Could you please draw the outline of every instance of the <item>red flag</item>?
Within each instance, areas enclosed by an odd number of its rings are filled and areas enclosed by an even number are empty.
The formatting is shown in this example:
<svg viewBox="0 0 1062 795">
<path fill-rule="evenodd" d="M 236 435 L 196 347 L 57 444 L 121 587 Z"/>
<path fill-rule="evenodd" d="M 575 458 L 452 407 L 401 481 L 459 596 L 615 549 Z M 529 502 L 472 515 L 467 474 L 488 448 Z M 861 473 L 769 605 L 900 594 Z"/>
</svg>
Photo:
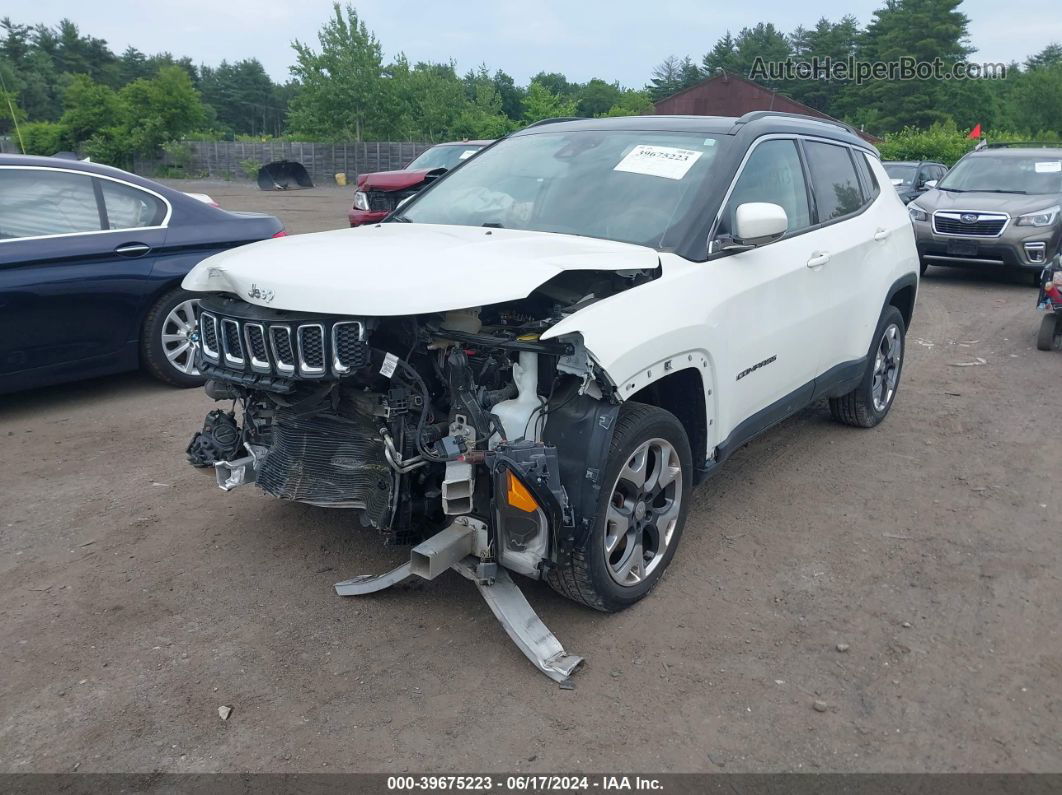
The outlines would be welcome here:
<svg viewBox="0 0 1062 795">
<path fill-rule="evenodd" d="M 976 139 L 980 138 L 982 134 L 981 125 L 980 123 L 977 123 L 967 136 L 970 139 Z"/>
</svg>

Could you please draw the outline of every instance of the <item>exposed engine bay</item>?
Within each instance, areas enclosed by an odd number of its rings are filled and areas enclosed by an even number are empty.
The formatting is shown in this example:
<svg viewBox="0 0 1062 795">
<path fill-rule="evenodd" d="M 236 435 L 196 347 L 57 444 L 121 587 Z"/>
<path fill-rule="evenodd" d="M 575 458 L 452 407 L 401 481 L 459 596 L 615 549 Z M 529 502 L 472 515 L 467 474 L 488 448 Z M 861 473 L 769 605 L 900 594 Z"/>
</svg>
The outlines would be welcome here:
<svg viewBox="0 0 1062 795">
<path fill-rule="evenodd" d="M 250 303 L 230 294 L 205 294 L 199 307 L 198 360 L 209 396 L 232 405 L 211 412 L 187 449 L 189 460 L 196 467 L 214 467 L 223 490 L 253 482 L 266 493 L 282 499 L 349 510 L 363 526 L 378 529 L 390 544 L 416 544 L 456 517 L 475 517 L 487 531 L 485 560 L 539 578 L 591 523 L 599 487 L 596 481 L 618 403 L 613 382 L 592 361 L 577 334 L 541 341 L 543 331 L 589 304 L 652 279 L 654 271 L 564 271 L 523 299 L 490 306 L 404 317 L 350 317 L 281 310 Z"/>
</svg>

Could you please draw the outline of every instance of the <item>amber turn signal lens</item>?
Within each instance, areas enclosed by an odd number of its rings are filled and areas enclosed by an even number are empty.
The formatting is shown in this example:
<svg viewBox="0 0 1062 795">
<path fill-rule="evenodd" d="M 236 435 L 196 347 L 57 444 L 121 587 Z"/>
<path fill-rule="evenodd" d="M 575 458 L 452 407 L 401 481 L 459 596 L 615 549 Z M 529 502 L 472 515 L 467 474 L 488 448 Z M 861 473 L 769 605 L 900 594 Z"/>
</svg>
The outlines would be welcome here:
<svg viewBox="0 0 1062 795">
<path fill-rule="evenodd" d="M 509 505 L 513 507 L 528 513 L 534 513 L 539 507 L 536 501 L 527 488 L 511 471 L 507 471 L 506 474 L 507 481 L 506 498 Z"/>
</svg>

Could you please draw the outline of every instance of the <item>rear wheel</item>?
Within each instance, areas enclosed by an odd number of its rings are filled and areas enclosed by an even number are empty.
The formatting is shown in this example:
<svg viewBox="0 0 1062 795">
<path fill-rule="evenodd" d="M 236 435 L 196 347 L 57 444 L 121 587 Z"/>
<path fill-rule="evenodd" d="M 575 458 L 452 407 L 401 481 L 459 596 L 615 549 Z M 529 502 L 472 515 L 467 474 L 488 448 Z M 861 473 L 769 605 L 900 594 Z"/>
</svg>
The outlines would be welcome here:
<svg viewBox="0 0 1062 795">
<path fill-rule="evenodd" d="M 642 599 L 657 583 L 673 557 L 685 522 L 692 477 L 692 464 L 687 436 L 679 420 L 668 411 L 644 404 L 626 403 L 621 409 L 604 474 L 597 521 L 584 548 L 573 552 L 571 560 L 550 570 L 547 582 L 561 594 L 601 611 L 616 612 Z"/>
<path fill-rule="evenodd" d="M 845 424 L 867 428 L 874 427 L 887 415 L 898 389 L 902 369 L 905 334 L 905 326 L 902 315 L 896 307 L 889 305 L 884 311 L 875 332 L 863 378 L 857 387 L 845 395 L 829 400 L 830 411 L 834 419 Z"/>
<path fill-rule="evenodd" d="M 1042 351 L 1049 351 L 1062 346 L 1062 316 L 1052 313 L 1048 313 L 1043 315 L 1040 328 L 1037 337 L 1037 348 Z"/>
<path fill-rule="evenodd" d="M 196 294 L 177 288 L 163 295 L 146 315 L 141 340 L 141 354 L 145 369 L 156 378 L 170 385 L 185 388 L 199 386 L 205 382 L 196 366 L 192 336 L 196 329 L 195 312 L 198 301 Z"/>
</svg>

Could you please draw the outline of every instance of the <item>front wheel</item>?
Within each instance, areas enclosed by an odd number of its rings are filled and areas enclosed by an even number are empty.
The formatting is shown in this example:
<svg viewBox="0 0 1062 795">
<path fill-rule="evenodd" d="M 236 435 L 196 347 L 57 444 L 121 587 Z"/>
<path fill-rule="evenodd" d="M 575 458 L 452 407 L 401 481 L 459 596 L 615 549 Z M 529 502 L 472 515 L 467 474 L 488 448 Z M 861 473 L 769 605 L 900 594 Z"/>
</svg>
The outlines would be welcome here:
<svg viewBox="0 0 1062 795">
<path fill-rule="evenodd" d="M 177 288 L 162 295 L 148 313 L 144 322 L 141 340 L 141 352 L 143 365 L 150 374 L 167 384 L 183 388 L 201 386 L 205 381 L 196 367 L 193 337 L 196 327 L 195 310 L 199 300 L 194 293 Z"/>
<path fill-rule="evenodd" d="M 902 315 L 896 307 L 889 305 L 883 313 L 875 332 L 864 375 L 859 385 L 849 393 L 829 400 L 830 411 L 834 419 L 845 424 L 866 428 L 874 427 L 883 420 L 889 411 L 897 392 L 902 371 L 905 336 L 905 325 Z"/>
<path fill-rule="evenodd" d="M 573 552 L 570 560 L 549 570 L 548 583 L 562 595 L 604 612 L 616 612 L 642 599 L 657 583 L 673 557 L 685 523 L 692 478 L 692 464 L 688 438 L 682 425 L 673 414 L 657 407 L 629 402 L 621 408 L 604 472 L 596 522 L 584 547 Z"/>
</svg>

